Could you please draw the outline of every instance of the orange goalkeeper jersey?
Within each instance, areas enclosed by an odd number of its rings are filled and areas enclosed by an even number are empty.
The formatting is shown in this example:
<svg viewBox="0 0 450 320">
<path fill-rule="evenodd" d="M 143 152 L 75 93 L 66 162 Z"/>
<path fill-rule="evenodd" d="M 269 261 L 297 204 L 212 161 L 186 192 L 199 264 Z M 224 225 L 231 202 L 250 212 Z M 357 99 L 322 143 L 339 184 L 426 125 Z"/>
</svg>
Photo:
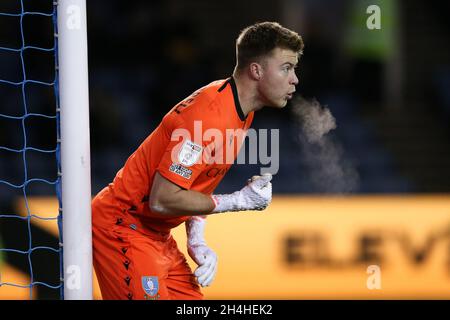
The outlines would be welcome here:
<svg viewBox="0 0 450 320">
<path fill-rule="evenodd" d="M 229 169 L 236 158 L 254 115 L 252 111 L 246 118 L 241 108 L 234 79 L 231 77 L 225 80 L 219 80 L 201 88 L 179 103 L 166 114 L 159 125 L 127 160 L 123 168 L 118 171 L 112 183 L 98 194 L 93 202 L 93 223 L 99 226 L 115 222 L 117 215 L 137 228 L 167 234 L 170 230 L 186 220 L 189 216 L 177 217 L 168 217 L 152 212 L 149 207 L 149 197 L 156 170 L 165 178 L 185 189 L 198 191 L 207 194 L 211 194 Z"/>
</svg>

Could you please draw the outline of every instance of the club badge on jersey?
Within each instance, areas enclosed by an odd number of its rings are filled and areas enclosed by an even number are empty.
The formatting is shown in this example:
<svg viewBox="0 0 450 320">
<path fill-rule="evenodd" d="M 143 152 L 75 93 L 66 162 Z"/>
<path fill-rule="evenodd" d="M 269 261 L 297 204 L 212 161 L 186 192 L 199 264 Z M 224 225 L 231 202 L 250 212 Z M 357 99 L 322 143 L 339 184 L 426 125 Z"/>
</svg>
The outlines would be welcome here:
<svg viewBox="0 0 450 320">
<path fill-rule="evenodd" d="M 183 144 L 179 152 L 178 156 L 178 160 L 180 164 L 186 167 L 187 167 L 191 166 L 197 162 L 199 158 L 202 153 L 203 147 L 200 145 L 193 142 L 189 140 L 186 140 Z"/>
<path fill-rule="evenodd" d="M 142 276 L 142 286 L 145 292 L 148 296 L 148 298 L 156 296 L 159 290 L 159 286 L 158 277 L 154 276 Z"/>
</svg>

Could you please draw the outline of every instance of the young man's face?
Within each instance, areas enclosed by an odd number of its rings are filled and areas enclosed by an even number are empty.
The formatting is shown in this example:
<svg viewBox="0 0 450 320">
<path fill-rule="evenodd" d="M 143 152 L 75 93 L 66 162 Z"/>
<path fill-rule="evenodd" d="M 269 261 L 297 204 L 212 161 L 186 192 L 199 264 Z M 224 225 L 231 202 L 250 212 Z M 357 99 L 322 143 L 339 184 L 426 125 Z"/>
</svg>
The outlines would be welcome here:
<svg viewBox="0 0 450 320">
<path fill-rule="evenodd" d="M 295 68 L 298 62 L 298 54 L 292 50 L 276 48 L 272 52 L 272 54 L 265 58 L 262 64 L 262 76 L 259 83 L 259 93 L 265 105 L 273 107 L 282 108 L 286 105 L 288 100 L 292 98 L 292 96 L 295 91 L 295 87 L 298 83 L 298 79 L 295 73 Z"/>
</svg>

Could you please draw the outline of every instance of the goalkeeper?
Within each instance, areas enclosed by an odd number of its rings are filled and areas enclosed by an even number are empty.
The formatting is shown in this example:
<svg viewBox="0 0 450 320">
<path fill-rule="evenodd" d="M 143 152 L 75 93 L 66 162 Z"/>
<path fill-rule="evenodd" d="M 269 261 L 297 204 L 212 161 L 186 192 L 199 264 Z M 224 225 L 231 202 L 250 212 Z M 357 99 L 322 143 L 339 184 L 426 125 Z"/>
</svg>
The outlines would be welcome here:
<svg viewBox="0 0 450 320">
<path fill-rule="evenodd" d="M 206 244 L 203 234 L 207 215 L 232 211 L 263 210 L 270 204 L 272 196 L 271 175 L 253 176 L 241 190 L 228 194 L 220 195 L 213 192 L 237 157 L 243 138 L 230 151 L 228 145 L 237 138 L 226 136 L 230 129 L 246 133 L 253 120 L 254 112 L 265 106 L 283 108 L 294 93 L 298 80 L 294 71 L 303 48 L 301 36 L 275 22 L 264 22 L 249 26 L 241 32 L 236 42 L 237 63 L 232 76 L 227 79 L 215 81 L 198 90 L 167 113 L 158 127 L 152 132 L 129 158 L 110 184 L 97 194 L 92 203 L 93 237 L 93 260 L 103 299 L 199 299 L 203 297 L 199 286 L 209 286 L 213 280 L 217 270 L 217 255 Z M 184 222 L 186 227 L 188 252 L 198 266 L 193 273 L 169 231 Z M 212 140 L 204 133 L 209 130 L 222 133 L 223 141 Z M 234 161 L 223 161 L 223 153 Z"/>
</svg>

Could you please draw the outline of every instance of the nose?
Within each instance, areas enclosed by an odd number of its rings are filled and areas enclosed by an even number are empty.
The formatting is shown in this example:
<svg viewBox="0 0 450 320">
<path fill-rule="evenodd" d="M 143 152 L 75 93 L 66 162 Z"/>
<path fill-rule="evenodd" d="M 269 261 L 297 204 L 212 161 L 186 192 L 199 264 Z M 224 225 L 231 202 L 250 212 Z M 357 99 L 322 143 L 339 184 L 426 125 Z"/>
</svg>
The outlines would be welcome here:
<svg viewBox="0 0 450 320">
<path fill-rule="evenodd" d="M 291 80 L 291 84 L 293 85 L 297 85 L 299 82 L 299 80 L 295 72 L 294 71 L 293 76 Z"/>
</svg>

